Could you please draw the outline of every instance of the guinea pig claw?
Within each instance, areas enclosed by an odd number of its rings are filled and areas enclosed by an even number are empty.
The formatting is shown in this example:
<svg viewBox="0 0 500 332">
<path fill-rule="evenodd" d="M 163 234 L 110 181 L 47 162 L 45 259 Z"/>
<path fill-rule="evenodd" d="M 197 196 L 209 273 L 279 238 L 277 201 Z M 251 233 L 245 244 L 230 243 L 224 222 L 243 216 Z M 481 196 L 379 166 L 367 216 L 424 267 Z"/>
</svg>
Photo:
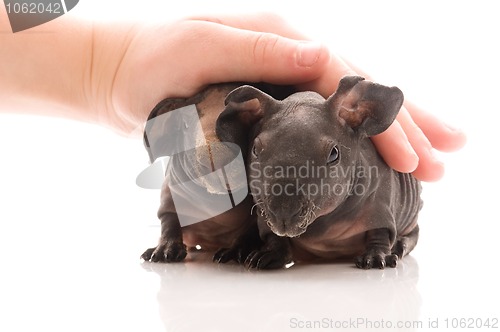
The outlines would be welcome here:
<svg viewBox="0 0 500 332">
<path fill-rule="evenodd" d="M 397 266 L 398 258 L 397 254 L 386 254 L 377 250 L 371 250 L 366 253 L 362 255 L 355 258 L 356 267 L 363 269 L 369 269 L 374 268 L 385 269 L 385 267 L 389 267 L 394 268 Z"/>
<path fill-rule="evenodd" d="M 255 250 L 249 255 L 245 261 L 245 266 L 249 269 L 265 270 L 276 269 L 280 269 L 284 267 L 288 263 L 286 257 L 275 251 L 267 250 Z"/>
<path fill-rule="evenodd" d="M 232 260 L 236 260 L 237 256 L 237 253 L 231 248 L 221 248 L 214 254 L 213 258 L 213 262 L 220 263 L 224 264 Z"/>
<path fill-rule="evenodd" d="M 156 247 L 147 249 L 140 257 L 146 261 L 157 262 L 180 262 L 186 257 L 187 253 L 186 246 L 182 243 L 172 242 L 170 243 L 164 243 L 160 244 Z"/>
<path fill-rule="evenodd" d="M 392 254 L 385 257 L 385 261 L 388 267 L 395 268 L 397 265 L 399 258 L 399 256 L 395 254 Z"/>
</svg>

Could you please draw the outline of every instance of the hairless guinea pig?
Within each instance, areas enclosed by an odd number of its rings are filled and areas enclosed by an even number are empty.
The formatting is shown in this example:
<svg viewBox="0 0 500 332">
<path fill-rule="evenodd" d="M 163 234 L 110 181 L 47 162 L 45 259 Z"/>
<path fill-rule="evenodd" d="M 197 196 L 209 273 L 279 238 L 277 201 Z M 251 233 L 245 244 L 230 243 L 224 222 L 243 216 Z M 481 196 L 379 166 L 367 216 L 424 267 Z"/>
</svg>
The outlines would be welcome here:
<svg viewBox="0 0 500 332">
<path fill-rule="evenodd" d="M 251 248 L 250 235 L 227 249 L 220 250 L 215 257 L 215 261 L 241 260 L 242 253 L 247 256 L 245 263 L 248 267 L 262 269 L 280 268 L 293 260 L 316 258 L 333 259 L 343 257 L 353 257 L 357 267 L 367 269 L 374 268 L 395 267 L 398 261 L 415 247 L 418 237 L 417 215 L 422 206 L 420 183 L 410 174 L 405 174 L 392 170 L 377 153 L 369 137 L 384 132 L 395 119 L 403 103 L 403 94 L 398 88 L 385 86 L 366 81 L 362 77 L 350 76 L 342 79 L 336 92 L 327 99 L 314 92 L 298 92 L 280 101 L 251 86 L 243 86 L 234 90 L 226 97 L 224 110 L 218 118 L 216 129 L 220 140 L 235 143 L 248 151 L 246 163 L 249 186 L 258 215 L 257 219 L 258 229 L 262 242 L 258 248 Z"/>
<path fill-rule="evenodd" d="M 229 92 L 243 85 L 236 83 L 210 85 L 198 94 L 190 98 L 171 98 L 161 101 L 152 111 L 147 122 L 144 135 L 144 142 L 152 163 L 160 156 L 172 155 L 172 151 L 183 151 L 172 156 L 166 171 L 161 193 L 161 200 L 158 216 L 161 222 L 161 235 L 157 246 L 146 250 L 141 257 L 145 260 L 155 262 L 180 262 L 187 256 L 187 249 L 199 246 L 207 251 L 231 246 L 236 239 L 245 239 L 250 234 L 256 234 L 256 215 L 250 216 L 252 201 L 249 195 L 232 209 L 227 209 L 222 213 L 211 213 L 201 222 L 182 224 L 181 219 L 197 213 L 196 206 L 210 210 L 211 205 L 217 205 L 226 195 L 222 195 L 219 185 L 206 176 L 216 168 L 221 168 L 226 162 L 234 157 L 234 150 L 227 144 L 220 144 L 215 128 L 217 118 L 224 109 L 224 101 Z M 279 100 L 293 93 L 293 88 L 285 86 L 282 87 L 264 84 L 255 85 Z M 193 109 L 200 128 L 191 135 L 187 135 L 196 125 L 183 115 L 187 113 L 189 106 Z M 248 191 L 244 163 L 241 167 L 232 168 L 242 174 L 245 196 Z M 173 202 L 178 197 L 184 198 L 183 211 Z M 248 241 L 248 251 L 255 246 L 255 237 Z M 180 115 L 177 120 L 168 116 L 177 110 Z M 243 252 L 240 259 L 244 259 L 249 252 Z M 183 185 L 176 186 L 177 182 Z M 237 174 L 232 177 L 237 178 Z"/>
</svg>

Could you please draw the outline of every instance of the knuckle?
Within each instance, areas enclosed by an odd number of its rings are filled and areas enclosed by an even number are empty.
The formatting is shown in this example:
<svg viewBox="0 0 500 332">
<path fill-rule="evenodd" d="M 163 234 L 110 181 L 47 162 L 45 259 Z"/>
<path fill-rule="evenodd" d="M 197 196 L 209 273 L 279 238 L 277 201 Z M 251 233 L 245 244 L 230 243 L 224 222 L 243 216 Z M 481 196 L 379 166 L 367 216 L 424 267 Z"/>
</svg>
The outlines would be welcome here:
<svg viewBox="0 0 500 332">
<path fill-rule="evenodd" d="M 254 42 L 252 44 L 252 53 L 254 62 L 261 64 L 267 61 L 275 52 L 280 39 L 280 37 L 274 34 L 270 33 L 262 33 L 254 38 Z"/>
</svg>

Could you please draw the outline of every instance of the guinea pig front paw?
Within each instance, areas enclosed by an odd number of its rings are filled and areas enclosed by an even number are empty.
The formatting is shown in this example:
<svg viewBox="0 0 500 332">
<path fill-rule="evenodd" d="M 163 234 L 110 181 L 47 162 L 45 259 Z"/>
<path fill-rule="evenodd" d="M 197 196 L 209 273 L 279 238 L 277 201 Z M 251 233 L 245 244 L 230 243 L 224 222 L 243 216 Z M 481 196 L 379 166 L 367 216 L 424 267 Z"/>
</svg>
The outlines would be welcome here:
<svg viewBox="0 0 500 332">
<path fill-rule="evenodd" d="M 214 255 L 213 257 L 213 261 L 217 263 L 226 263 L 230 261 L 235 261 L 241 264 L 244 262 L 246 257 L 247 257 L 248 253 L 244 253 L 243 248 L 240 248 L 233 247 L 229 248 L 222 248 L 217 251 Z"/>
<path fill-rule="evenodd" d="M 272 250 L 255 250 L 249 254 L 244 264 L 249 269 L 256 269 L 263 270 L 278 269 L 283 268 L 287 264 L 291 262 L 291 260 L 287 254 L 280 251 Z"/>
<path fill-rule="evenodd" d="M 398 258 L 397 254 L 388 254 L 385 250 L 379 249 L 370 249 L 362 255 L 355 257 L 355 263 L 357 267 L 363 269 L 367 269 L 376 268 L 383 269 L 387 266 L 393 268 L 397 266 Z"/>
<path fill-rule="evenodd" d="M 146 261 L 157 262 L 180 262 L 185 258 L 187 254 L 187 250 L 185 245 L 181 242 L 164 242 L 166 243 L 161 243 L 156 247 L 147 249 L 140 257 Z"/>
<path fill-rule="evenodd" d="M 230 261 L 235 261 L 240 264 L 244 264 L 248 256 L 261 245 L 259 242 L 251 241 L 238 241 L 229 248 L 221 248 L 215 253 L 213 257 L 213 261 L 217 263 L 226 263 Z"/>
</svg>

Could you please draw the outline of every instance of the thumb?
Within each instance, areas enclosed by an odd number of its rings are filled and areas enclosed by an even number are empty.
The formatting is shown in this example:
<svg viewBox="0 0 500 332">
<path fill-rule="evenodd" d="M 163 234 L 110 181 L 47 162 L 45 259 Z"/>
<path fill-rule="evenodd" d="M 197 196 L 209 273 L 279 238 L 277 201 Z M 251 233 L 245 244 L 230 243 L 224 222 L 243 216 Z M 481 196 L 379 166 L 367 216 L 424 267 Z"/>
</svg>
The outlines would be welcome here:
<svg viewBox="0 0 500 332">
<path fill-rule="evenodd" d="M 297 84 L 313 80 L 323 74 L 329 62 L 329 51 L 325 46 L 317 42 L 293 40 L 271 33 L 243 30 L 209 22 L 200 22 L 204 27 L 205 40 L 210 40 L 210 44 L 205 44 L 206 49 L 201 52 L 205 65 L 200 71 L 203 84 L 233 81 L 245 81 L 254 82 L 263 81 L 278 84 Z"/>
<path fill-rule="evenodd" d="M 133 40 L 119 64 L 119 68 L 114 75 L 109 89 L 113 100 L 106 105 L 113 105 L 110 112 L 114 116 L 120 112 L 119 121 L 124 123 L 122 127 L 127 127 L 129 122 L 142 124 L 152 108 L 161 100 L 167 98 L 185 98 L 193 95 L 209 84 L 228 82 L 266 82 L 275 84 L 292 85 L 313 81 L 325 73 L 331 57 L 326 47 L 318 43 L 297 40 L 283 37 L 277 34 L 259 32 L 227 26 L 219 23 L 195 20 L 184 20 L 170 25 L 147 27 L 134 34 Z M 104 48 L 111 49 L 108 42 Z"/>
</svg>

